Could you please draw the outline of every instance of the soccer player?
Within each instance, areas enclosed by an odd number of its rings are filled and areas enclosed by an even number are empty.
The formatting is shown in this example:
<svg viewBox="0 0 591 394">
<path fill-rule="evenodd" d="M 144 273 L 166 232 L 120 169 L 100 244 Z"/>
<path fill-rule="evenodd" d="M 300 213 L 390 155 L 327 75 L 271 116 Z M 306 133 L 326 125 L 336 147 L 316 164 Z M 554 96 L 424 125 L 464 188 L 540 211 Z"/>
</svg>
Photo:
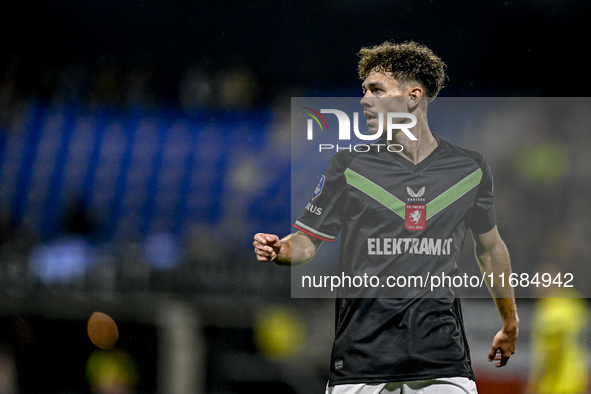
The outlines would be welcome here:
<svg viewBox="0 0 591 394">
<path fill-rule="evenodd" d="M 394 130 L 389 141 L 384 133 L 380 143 L 404 147 L 391 150 L 375 149 L 363 153 L 343 150 L 333 156 L 312 196 L 313 203 L 321 212 L 304 211 L 295 224 L 298 231 L 281 239 L 275 234 L 258 233 L 253 238 L 257 260 L 290 266 L 310 261 L 323 241 L 333 241 L 341 231 L 340 269 L 355 272 L 401 274 L 441 273 L 450 276 L 459 273 L 456 265 L 466 232 L 470 229 L 475 241 L 477 261 L 487 280 L 504 273 L 507 278 L 511 272 L 508 251 L 497 230 L 491 172 L 483 155 L 454 145 L 431 133 L 427 118 L 428 105 L 442 88 L 445 77 L 445 64 L 429 48 L 414 42 L 399 44 L 387 42 L 380 45 L 361 49 L 359 67 L 364 95 L 361 101 L 370 135 L 378 132 L 380 122 L 378 113 L 405 112 L 416 116 L 417 122 L 408 135 L 401 130 Z M 417 289 L 424 292 L 410 297 L 390 298 L 341 297 L 336 300 L 336 325 L 327 394 L 358 393 L 477 393 L 459 300 L 452 291 L 445 297 L 430 297 L 427 289 Z M 488 284 L 502 321 L 502 327 L 494 337 L 488 359 L 503 367 L 514 352 L 518 333 L 518 318 L 512 289 Z M 376 253 L 376 246 L 380 241 L 382 253 Z"/>
</svg>

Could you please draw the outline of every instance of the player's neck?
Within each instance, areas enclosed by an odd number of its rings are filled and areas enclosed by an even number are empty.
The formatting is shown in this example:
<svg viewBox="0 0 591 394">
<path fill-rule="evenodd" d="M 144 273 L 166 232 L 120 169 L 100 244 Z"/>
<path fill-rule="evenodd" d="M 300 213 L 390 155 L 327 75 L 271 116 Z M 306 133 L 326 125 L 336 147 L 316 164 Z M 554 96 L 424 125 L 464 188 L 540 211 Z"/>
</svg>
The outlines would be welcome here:
<svg viewBox="0 0 591 394">
<path fill-rule="evenodd" d="M 394 141 L 389 142 L 392 144 L 398 144 L 403 147 L 402 151 L 397 153 L 416 165 L 427 157 L 436 149 L 438 145 L 437 141 L 431 132 L 427 123 L 415 126 L 412 130 L 413 134 L 418 140 L 412 140 L 402 132 L 399 132 L 394 135 Z"/>
</svg>

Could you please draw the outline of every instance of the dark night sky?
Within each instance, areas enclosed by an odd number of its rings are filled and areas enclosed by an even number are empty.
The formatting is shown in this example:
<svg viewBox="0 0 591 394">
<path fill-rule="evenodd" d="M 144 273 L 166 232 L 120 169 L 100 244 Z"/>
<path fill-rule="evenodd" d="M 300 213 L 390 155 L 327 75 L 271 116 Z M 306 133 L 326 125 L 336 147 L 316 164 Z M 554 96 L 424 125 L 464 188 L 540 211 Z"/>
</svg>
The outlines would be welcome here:
<svg viewBox="0 0 591 394">
<path fill-rule="evenodd" d="M 4 15 L 4 56 L 17 53 L 34 60 L 40 53 L 64 64 L 80 58 L 92 65 L 101 54 L 109 53 L 124 58 L 134 54 L 149 53 L 154 57 L 157 84 L 163 94 L 173 94 L 183 72 L 196 62 L 211 70 L 236 64 L 246 64 L 257 73 L 264 87 L 276 91 L 293 84 L 320 91 L 337 88 L 356 93 L 360 83 L 356 75 L 357 51 L 363 46 L 378 44 L 386 40 L 404 41 L 410 39 L 424 43 L 442 57 L 448 66 L 449 80 L 442 96 L 586 96 L 590 85 L 586 75 L 590 6 L 588 0 L 519 0 L 474 2 L 433 0 L 318 1 L 298 2 L 256 0 L 248 2 L 234 1 L 148 0 L 64 0 L 56 1 L 22 0 Z"/>
</svg>

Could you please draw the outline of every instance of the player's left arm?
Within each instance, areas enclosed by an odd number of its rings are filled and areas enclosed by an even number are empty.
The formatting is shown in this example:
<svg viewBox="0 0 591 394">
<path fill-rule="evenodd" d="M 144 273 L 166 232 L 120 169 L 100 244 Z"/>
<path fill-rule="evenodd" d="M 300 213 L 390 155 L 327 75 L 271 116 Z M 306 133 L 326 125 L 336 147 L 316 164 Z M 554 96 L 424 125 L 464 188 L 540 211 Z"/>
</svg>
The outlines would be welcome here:
<svg viewBox="0 0 591 394">
<path fill-rule="evenodd" d="M 488 287 L 494 299 L 502 320 L 503 328 L 495 335 L 491 349 L 488 355 L 489 361 L 497 360 L 496 367 L 503 367 L 514 352 L 518 335 L 519 320 L 514 295 L 513 289 L 505 280 L 505 287 L 501 287 L 498 279 L 503 273 L 505 278 L 509 278 L 511 273 L 511 267 L 509 255 L 507 248 L 500 236 L 496 225 L 493 229 L 483 234 L 473 234 L 476 256 L 481 271 L 485 276 Z M 491 284 L 490 273 L 493 279 Z"/>
</svg>

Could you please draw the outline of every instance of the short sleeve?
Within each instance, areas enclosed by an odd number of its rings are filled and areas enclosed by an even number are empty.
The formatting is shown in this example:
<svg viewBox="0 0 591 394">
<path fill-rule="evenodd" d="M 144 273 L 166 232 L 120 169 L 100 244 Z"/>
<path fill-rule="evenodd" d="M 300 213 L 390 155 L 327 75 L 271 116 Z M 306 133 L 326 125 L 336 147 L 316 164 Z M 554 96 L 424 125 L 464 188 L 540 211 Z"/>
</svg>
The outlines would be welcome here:
<svg viewBox="0 0 591 394">
<path fill-rule="evenodd" d="M 483 234 L 493 229 L 498 224 L 494 207 L 493 182 L 492 174 L 489 166 L 483 156 L 482 158 L 481 168 L 483 173 L 475 201 L 470 219 L 470 229 L 476 234 Z"/>
<path fill-rule="evenodd" d="M 343 170 L 335 155 L 333 156 L 321 178 L 303 212 L 293 226 L 310 235 L 325 241 L 334 241 L 341 229 L 342 212 L 343 208 L 345 194 L 347 185 Z"/>
</svg>

